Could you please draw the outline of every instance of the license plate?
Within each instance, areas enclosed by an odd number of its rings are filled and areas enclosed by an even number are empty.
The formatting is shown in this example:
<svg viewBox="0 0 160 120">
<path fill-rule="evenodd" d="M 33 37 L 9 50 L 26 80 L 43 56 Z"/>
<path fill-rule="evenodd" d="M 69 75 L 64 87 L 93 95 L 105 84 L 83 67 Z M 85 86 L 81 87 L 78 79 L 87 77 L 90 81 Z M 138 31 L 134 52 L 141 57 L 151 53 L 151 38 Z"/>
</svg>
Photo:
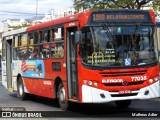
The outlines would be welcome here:
<svg viewBox="0 0 160 120">
<path fill-rule="evenodd" d="M 132 92 L 129 90 L 122 90 L 118 92 L 120 93 L 118 94 L 128 94 Z"/>
</svg>

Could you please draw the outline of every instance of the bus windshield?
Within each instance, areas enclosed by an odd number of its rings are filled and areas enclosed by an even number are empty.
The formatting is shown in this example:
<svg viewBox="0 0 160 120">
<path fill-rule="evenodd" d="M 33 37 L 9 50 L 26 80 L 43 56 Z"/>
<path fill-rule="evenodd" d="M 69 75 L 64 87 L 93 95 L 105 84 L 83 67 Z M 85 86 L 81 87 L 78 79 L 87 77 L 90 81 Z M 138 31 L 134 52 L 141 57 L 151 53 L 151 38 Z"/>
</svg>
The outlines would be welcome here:
<svg viewBox="0 0 160 120">
<path fill-rule="evenodd" d="M 157 62 L 158 56 L 157 50 L 157 46 L 155 34 L 155 27 L 153 26 L 136 25 L 134 26 L 108 26 L 104 24 L 104 25 L 99 26 L 95 26 L 85 27 L 82 29 L 82 39 L 80 43 L 80 50 L 82 61 L 85 64 L 95 66 L 108 67 L 117 66 L 115 67 L 134 66 L 138 66 L 142 65 L 151 64 Z"/>
</svg>

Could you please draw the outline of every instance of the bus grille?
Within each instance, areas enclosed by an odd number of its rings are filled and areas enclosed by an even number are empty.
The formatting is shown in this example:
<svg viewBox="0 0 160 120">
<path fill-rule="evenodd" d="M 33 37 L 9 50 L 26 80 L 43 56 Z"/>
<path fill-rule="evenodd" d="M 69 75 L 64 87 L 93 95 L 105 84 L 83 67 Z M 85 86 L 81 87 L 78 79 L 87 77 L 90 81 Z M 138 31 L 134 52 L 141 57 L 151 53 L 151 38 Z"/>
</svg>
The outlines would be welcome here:
<svg viewBox="0 0 160 120">
<path fill-rule="evenodd" d="M 148 71 L 146 70 L 142 70 L 140 71 L 128 71 L 114 72 L 100 72 L 98 73 L 102 75 L 102 77 L 109 77 L 122 76 L 128 76 L 139 75 L 143 75 Z"/>
<path fill-rule="evenodd" d="M 127 86 L 138 85 L 140 85 L 144 83 L 146 81 L 138 81 L 136 82 L 128 82 Z M 121 83 L 106 83 L 103 85 L 108 86 L 125 86 Z"/>
<path fill-rule="evenodd" d="M 132 93 L 128 94 L 113 94 L 110 96 L 115 97 L 124 97 L 131 96 L 135 96 L 139 93 Z"/>
</svg>

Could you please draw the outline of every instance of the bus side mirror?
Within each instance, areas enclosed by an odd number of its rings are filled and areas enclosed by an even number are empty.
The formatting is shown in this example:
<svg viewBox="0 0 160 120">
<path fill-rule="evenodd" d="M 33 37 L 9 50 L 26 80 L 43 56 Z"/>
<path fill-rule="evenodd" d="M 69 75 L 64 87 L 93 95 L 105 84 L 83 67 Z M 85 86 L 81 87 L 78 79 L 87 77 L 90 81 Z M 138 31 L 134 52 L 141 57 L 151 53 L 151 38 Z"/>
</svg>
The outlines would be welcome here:
<svg viewBox="0 0 160 120">
<path fill-rule="evenodd" d="M 76 31 L 75 36 L 75 43 L 78 44 L 82 37 L 82 32 L 80 31 Z"/>
</svg>

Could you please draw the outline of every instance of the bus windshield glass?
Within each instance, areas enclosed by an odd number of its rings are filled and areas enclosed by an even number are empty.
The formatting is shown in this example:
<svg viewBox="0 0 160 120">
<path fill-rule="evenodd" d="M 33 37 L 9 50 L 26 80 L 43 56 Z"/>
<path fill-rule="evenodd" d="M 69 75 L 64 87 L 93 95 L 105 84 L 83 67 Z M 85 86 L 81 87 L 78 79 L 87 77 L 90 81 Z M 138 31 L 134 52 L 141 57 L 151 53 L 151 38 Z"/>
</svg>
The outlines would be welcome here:
<svg viewBox="0 0 160 120">
<path fill-rule="evenodd" d="M 84 27 L 82 30 L 82 39 L 80 43 L 80 52 L 82 60 L 83 63 L 89 65 L 93 66 L 110 67 L 114 66 L 115 67 L 134 66 L 138 66 L 150 64 L 157 62 L 158 55 L 157 50 L 157 46 L 155 34 L 155 27 L 153 26 L 136 25 L 134 26 L 108 26 L 104 24 L 100 25 L 102 26 L 96 26 Z"/>
</svg>

